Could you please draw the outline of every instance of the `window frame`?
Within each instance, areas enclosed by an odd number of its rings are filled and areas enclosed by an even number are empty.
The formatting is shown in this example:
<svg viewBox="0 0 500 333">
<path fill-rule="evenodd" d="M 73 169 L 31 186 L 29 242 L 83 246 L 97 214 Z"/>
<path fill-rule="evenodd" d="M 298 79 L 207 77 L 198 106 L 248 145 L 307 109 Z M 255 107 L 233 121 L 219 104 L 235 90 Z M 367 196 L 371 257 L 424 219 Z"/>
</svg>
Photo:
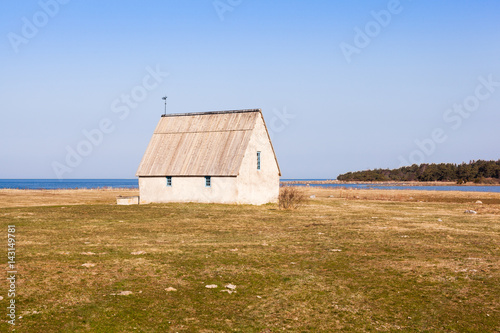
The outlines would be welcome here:
<svg viewBox="0 0 500 333">
<path fill-rule="evenodd" d="M 211 176 L 207 176 L 203 177 L 205 178 L 205 187 L 207 188 L 211 188 Z"/>
<path fill-rule="evenodd" d="M 172 176 L 166 176 L 166 186 L 168 187 L 172 187 Z"/>
<path fill-rule="evenodd" d="M 257 151 L 257 170 L 260 171 L 261 169 L 261 151 Z"/>
</svg>

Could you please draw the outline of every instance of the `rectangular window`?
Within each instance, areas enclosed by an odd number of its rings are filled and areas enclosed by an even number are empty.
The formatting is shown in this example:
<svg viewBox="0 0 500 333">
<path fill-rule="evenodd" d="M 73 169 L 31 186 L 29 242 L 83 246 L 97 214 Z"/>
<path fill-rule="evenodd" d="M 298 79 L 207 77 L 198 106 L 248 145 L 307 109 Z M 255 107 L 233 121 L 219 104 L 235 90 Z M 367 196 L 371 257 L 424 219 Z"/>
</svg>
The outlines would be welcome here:
<svg viewBox="0 0 500 333">
<path fill-rule="evenodd" d="M 261 170 L 261 152 L 259 151 L 257 151 L 257 170 Z"/>
<path fill-rule="evenodd" d="M 172 178 L 171 176 L 167 176 L 166 179 L 166 185 L 167 187 L 171 187 L 172 185 Z"/>
<path fill-rule="evenodd" d="M 205 176 L 205 186 L 207 187 L 211 187 L 211 176 Z"/>
</svg>

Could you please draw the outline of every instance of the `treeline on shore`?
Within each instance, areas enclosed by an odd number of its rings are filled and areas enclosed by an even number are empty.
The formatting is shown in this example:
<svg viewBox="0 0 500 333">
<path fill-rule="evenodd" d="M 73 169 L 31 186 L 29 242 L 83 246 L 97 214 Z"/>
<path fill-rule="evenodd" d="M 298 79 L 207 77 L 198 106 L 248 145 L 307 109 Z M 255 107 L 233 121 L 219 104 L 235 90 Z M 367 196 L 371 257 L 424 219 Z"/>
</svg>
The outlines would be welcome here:
<svg viewBox="0 0 500 333">
<path fill-rule="evenodd" d="M 352 172 L 339 175 L 337 179 L 341 181 L 451 181 L 460 184 L 468 182 L 496 184 L 500 182 L 500 160 L 496 161 L 487 161 L 479 160 L 460 164 L 445 163 L 437 164 L 424 164 L 408 166 L 397 169 L 380 169 Z"/>
</svg>

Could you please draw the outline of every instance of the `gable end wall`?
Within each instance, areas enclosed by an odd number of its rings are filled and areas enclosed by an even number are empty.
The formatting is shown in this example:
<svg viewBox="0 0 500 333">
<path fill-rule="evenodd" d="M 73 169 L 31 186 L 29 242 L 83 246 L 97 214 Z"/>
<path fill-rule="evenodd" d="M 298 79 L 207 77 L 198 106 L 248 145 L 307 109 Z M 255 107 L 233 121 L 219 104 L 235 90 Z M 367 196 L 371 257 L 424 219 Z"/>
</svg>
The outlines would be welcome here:
<svg viewBox="0 0 500 333">
<path fill-rule="evenodd" d="M 256 123 L 254 129 L 244 156 L 237 180 L 238 201 L 241 203 L 247 203 L 260 205 L 270 202 L 277 202 L 279 193 L 279 170 L 264 122 L 262 116 L 256 117 Z M 257 151 L 261 151 L 261 170 L 257 170 Z"/>
</svg>

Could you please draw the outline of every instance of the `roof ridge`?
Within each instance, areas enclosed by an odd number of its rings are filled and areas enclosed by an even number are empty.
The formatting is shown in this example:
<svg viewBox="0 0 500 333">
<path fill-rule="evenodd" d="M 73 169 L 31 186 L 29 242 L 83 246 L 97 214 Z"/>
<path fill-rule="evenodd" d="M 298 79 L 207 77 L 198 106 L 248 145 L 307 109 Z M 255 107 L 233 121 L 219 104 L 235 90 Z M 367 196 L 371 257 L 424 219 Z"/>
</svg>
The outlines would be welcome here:
<svg viewBox="0 0 500 333">
<path fill-rule="evenodd" d="M 202 115 L 223 114 L 239 113 L 256 112 L 262 112 L 261 109 L 242 109 L 240 110 L 234 110 L 216 111 L 198 112 L 184 113 L 164 114 L 160 117 L 167 117 L 186 116 Z"/>
<path fill-rule="evenodd" d="M 156 132 L 156 130 L 153 134 L 169 135 L 170 134 L 179 134 L 184 133 L 182 134 L 193 133 L 205 133 L 224 132 L 238 132 L 249 131 L 253 131 L 253 129 L 230 129 L 226 130 L 211 130 L 191 131 L 187 131 L 167 132 Z"/>
</svg>

